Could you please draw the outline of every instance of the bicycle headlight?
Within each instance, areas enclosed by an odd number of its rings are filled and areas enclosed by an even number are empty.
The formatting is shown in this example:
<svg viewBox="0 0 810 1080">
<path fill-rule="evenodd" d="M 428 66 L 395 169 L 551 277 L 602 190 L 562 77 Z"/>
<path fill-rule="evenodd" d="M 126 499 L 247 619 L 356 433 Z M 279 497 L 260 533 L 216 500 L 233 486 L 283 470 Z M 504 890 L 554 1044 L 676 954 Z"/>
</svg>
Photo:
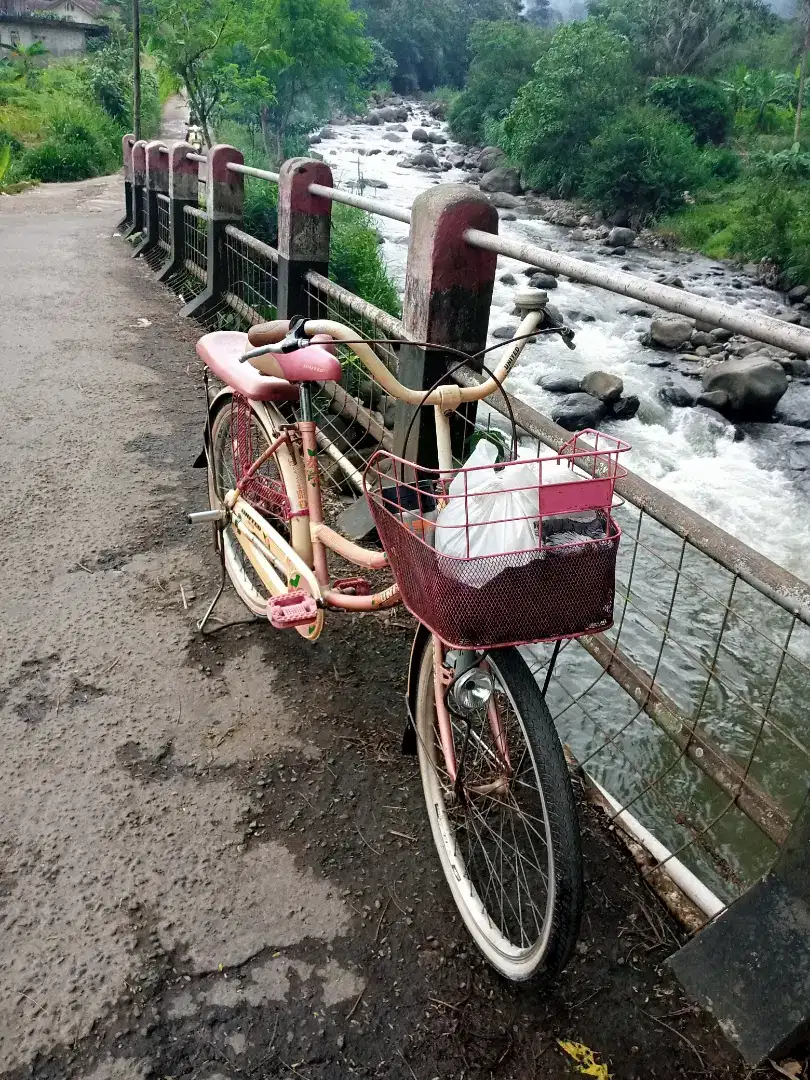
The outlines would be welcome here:
<svg viewBox="0 0 810 1080">
<path fill-rule="evenodd" d="M 484 709 L 488 703 L 494 689 L 492 677 L 488 672 L 477 666 L 470 668 L 456 679 L 451 688 L 451 694 L 453 703 L 461 714 L 469 715 L 476 713 Z"/>
</svg>

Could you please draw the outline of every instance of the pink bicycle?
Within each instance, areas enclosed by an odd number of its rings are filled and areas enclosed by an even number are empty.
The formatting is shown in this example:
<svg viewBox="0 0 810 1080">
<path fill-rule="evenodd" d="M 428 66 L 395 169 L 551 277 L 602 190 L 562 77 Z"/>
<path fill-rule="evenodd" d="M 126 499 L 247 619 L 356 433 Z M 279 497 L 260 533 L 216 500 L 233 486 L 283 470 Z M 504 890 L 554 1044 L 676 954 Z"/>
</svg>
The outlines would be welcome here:
<svg viewBox="0 0 810 1080">
<path fill-rule="evenodd" d="M 496 392 L 542 320 L 541 306 L 527 292 L 522 326 L 491 377 L 472 389 L 443 384 L 426 394 L 403 386 L 354 330 L 329 320 L 271 322 L 254 327 L 248 335 L 225 331 L 205 335 L 196 346 L 200 356 L 225 386 L 210 403 L 206 445 L 211 510 L 189 515 L 191 522 L 215 522 L 224 576 L 201 629 L 221 593 L 226 573 L 249 610 L 314 642 L 330 609 L 371 612 L 403 603 L 419 621 L 410 662 L 406 747 L 417 754 L 432 833 L 451 894 L 472 937 L 490 964 L 509 980 L 525 982 L 554 974 L 564 966 L 576 941 L 584 892 L 576 806 L 564 754 L 544 699 L 541 690 L 516 645 L 544 641 L 559 640 L 606 629 L 612 622 L 615 564 L 620 532 L 611 515 L 614 480 L 622 474 L 617 457 L 627 446 L 601 433 L 581 433 L 556 455 L 457 469 L 452 459 L 449 416 L 464 402 L 479 401 Z M 313 398 L 318 383 L 342 378 L 335 343 L 344 343 L 389 395 L 412 405 L 435 408 L 438 469 L 426 469 L 381 451 L 374 455 L 364 474 L 366 492 L 383 550 L 358 546 L 324 522 Z M 327 551 L 365 571 L 390 571 L 395 581 L 376 591 L 361 577 L 331 579 Z M 492 544 L 486 537 L 496 528 L 499 547 Z"/>
</svg>

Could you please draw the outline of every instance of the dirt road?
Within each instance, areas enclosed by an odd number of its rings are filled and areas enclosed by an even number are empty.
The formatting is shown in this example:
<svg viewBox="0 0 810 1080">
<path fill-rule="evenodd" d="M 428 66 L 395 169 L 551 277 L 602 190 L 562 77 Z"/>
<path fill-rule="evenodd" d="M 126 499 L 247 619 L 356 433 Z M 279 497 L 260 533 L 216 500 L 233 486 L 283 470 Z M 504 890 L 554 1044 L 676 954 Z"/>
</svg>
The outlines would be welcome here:
<svg viewBox="0 0 810 1080">
<path fill-rule="evenodd" d="M 203 416 L 192 326 L 113 231 L 120 212 L 120 177 L 37 189 L 0 202 L 0 470 L 2 489 L 0 640 L 3 750 L 0 765 L 0 1076 L 84 1080 L 300 1076 L 308 1079 L 573 1076 L 556 1037 L 579 1038 L 604 1055 L 616 1077 L 732 1076 L 739 1065 L 718 1034 L 688 1009 L 659 965 L 676 944 L 676 932 L 589 810 L 584 812 L 589 882 L 588 909 L 576 963 L 549 993 L 526 996 L 499 983 L 469 950 L 437 871 L 413 763 L 399 756 L 408 625 L 400 614 L 381 622 L 336 618 L 317 648 L 261 623 L 231 626 L 203 640 L 194 626 L 217 575 L 207 532 L 185 526 L 184 511 L 204 506 L 203 474 L 190 469 L 199 447 Z M 223 619 L 244 617 L 230 594 L 218 612 Z M 380 683 L 371 688 L 360 672 L 378 662 Z"/>
</svg>

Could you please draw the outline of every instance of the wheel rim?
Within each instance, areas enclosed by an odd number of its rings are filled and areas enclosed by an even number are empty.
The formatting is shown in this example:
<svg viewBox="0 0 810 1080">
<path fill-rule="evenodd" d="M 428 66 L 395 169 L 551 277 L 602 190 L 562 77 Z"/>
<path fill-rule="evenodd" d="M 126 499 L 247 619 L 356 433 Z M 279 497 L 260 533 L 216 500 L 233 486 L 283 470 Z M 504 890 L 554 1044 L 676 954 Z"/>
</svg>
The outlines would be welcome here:
<svg viewBox="0 0 810 1080">
<path fill-rule="evenodd" d="M 458 761 L 466 737 L 467 747 L 460 770 L 464 799 L 459 800 L 448 777 L 439 740 L 432 678 L 423 680 L 421 714 L 429 719 L 429 731 L 420 731 L 419 754 L 425 794 L 434 835 L 447 879 L 467 927 L 492 964 L 513 978 L 528 977 L 542 962 L 552 930 L 555 893 L 554 859 L 545 802 L 531 747 L 514 701 L 491 658 L 490 669 L 496 684 L 496 695 L 513 772 L 507 782 L 485 712 L 471 719 L 469 738 L 465 719 L 450 712 Z"/>
<path fill-rule="evenodd" d="M 212 507 L 222 505 L 225 496 L 236 484 L 235 450 L 232 423 L 232 409 L 226 406 L 220 412 L 215 420 L 212 435 L 212 454 L 214 473 L 209 468 L 209 489 Z M 226 569 L 240 597 L 255 614 L 265 614 L 268 594 L 266 588 L 230 527 L 223 531 Z M 254 461 L 270 444 L 270 437 L 251 408 L 250 413 L 250 435 L 251 453 Z M 259 472 L 270 480 L 279 479 L 280 474 L 273 458 L 262 466 Z M 257 507 L 263 515 L 271 519 L 274 526 L 288 539 L 288 530 L 283 522 L 262 507 Z"/>
</svg>

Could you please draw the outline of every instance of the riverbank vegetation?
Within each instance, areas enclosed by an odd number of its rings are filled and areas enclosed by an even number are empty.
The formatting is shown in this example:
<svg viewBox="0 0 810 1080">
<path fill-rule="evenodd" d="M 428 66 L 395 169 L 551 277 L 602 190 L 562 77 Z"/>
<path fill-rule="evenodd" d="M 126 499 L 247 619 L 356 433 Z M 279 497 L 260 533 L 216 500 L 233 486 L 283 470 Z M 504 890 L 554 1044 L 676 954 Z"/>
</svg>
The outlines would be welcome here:
<svg viewBox="0 0 810 1080">
<path fill-rule="evenodd" d="M 55 60 L 40 45 L 5 47 L 0 58 L 0 148 L 9 161 L 2 182 L 7 188 L 33 181 L 74 181 L 115 171 L 120 165 L 122 135 L 131 129 L 131 56 L 126 30 L 114 27 L 109 39 L 83 57 Z M 155 72 L 147 67 L 143 75 L 142 100 L 143 132 L 148 136 L 157 131 L 160 117 L 159 87 Z"/>
<path fill-rule="evenodd" d="M 588 18 L 562 26 L 542 28 L 517 19 L 477 25 L 469 36 L 470 68 L 464 88 L 451 103 L 450 126 L 454 136 L 465 143 L 499 145 L 520 173 L 523 185 L 553 196 L 577 199 L 625 224 L 657 224 L 673 241 L 715 256 L 774 261 L 790 283 L 810 280 L 810 141 L 800 113 L 807 107 L 806 66 L 810 4 L 792 20 L 782 20 L 757 0 L 644 0 L 591 0 Z"/>
</svg>

